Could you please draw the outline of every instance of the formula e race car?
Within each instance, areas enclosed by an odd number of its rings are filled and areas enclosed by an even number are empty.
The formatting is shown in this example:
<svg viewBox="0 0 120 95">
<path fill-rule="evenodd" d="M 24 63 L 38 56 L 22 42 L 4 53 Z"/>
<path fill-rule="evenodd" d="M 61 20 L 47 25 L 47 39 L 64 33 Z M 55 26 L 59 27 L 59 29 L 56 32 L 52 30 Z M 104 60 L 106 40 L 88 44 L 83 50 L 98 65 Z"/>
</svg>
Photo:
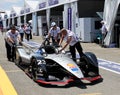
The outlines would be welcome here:
<svg viewBox="0 0 120 95">
<path fill-rule="evenodd" d="M 47 44 L 43 43 L 40 45 L 37 43 L 30 41 L 24 41 L 22 46 L 17 46 L 16 55 L 16 59 L 15 63 L 23 69 L 24 69 L 25 73 L 29 76 L 35 81 L 39 83 L 46 84 L 64 84 L 64 85 L 68 84 L 77 80 L 87 80 L 91 82 L 101 79 L 101 75 L 99 73 L 98 62 L 96 57 L 95 54 L 94 54 L 90 52 L 84 52 L 85 56 L 81 57 L 80 60 L 81 61 L 76 62 L 71 59 L 69 54 L 65 52 L 59 53 L 59 48 L 61 48 L 61 47 L 50 44 L 45 45 Z"/>
</svg>

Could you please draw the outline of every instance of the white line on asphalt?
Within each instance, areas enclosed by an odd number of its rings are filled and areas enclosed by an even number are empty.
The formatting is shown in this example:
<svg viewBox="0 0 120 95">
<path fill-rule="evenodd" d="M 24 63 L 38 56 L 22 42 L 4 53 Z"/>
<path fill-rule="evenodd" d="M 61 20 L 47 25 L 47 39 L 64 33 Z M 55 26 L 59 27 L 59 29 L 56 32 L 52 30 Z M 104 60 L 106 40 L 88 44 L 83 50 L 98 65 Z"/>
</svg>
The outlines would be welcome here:
<svg viewBox="0 0 120 95">
<path fill-rule="evenodd" d="M 106 60 L 98 58 L 99 66 L 100 68 L 113 72 L 117 74 L 120 74 L 120 63 L 118 63 Z M 99 61 L 103 61 L 104 62 L 99 62 Z"/>
</svg>

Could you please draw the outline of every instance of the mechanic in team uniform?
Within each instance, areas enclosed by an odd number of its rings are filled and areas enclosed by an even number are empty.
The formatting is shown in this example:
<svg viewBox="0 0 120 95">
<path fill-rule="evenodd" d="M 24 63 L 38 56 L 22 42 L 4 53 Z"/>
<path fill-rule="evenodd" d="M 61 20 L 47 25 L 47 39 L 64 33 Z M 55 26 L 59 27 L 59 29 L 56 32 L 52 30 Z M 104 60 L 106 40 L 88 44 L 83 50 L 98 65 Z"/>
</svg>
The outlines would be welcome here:
<svg viewBox="0 0 120 95">
<path fill-rule="evenodd" d="M 60 39 L 59 32 L 60 34 L 60 28 L 55 24 L 57 23 L 53 22 L 51 23 L 51 27 L 48 33 L 48 38 L 52 37 L 50 38 L 52 38 L 52 43 L 59 43 Z"/>
<path fill-rule="evenodd" d="M 24 25 L 20 25 L 18 29 L 19 32 L 21 37 L 21 41 L 23 41 L 25 30 L 24 29 Z"/>
<path fill-rule="evenodd" d="M 76 48 L 80 56 L 80 57 L 84 55 L 83 50 L 80 43 L 78 38 L 75 34 L 75 33 L 71 31 L 64 28 L 60 31 L 61 37 L 61 38 L 59 43 L 60 47 L 64 39 L 66 43 L 65 45 L 64 45 L 60 51 L 61 52 L 63 50 L 69 45 L 70 50 L 72 57 L 73 60 L 76 61 L 76 52 L 75 48 Z"/>
<path fill-rule="evenodd" d="M 10 30 L 7 31 L 5 37 L 5 43 L 7 55 L 8 60 L 11 61 L 11 60 L 14 61 L 15 57 L 15 46 L 18 42 L 21 43 L 21 38 L 19 32 L 17 31 L 15 26 L 13 25 L 12 24 Z"/>
<path fill-rule="evenodd" d="M 102 27 L 101 27 L 102 39 L 102 47 L 106 47 L 104 45 L 104 40 L 108 32 L 106 26 L 105 21 L 101 21 Z"/>
<path fill-rule="evenodd" d="M 31 33 L 30 35 L 31 31 L 31 27 L 29 25 L 28 23 L 26 27 L 25 26 L 25 31 L 27 39 L 28 42 L 30 39 L 30 37 Z"/>
</svg>

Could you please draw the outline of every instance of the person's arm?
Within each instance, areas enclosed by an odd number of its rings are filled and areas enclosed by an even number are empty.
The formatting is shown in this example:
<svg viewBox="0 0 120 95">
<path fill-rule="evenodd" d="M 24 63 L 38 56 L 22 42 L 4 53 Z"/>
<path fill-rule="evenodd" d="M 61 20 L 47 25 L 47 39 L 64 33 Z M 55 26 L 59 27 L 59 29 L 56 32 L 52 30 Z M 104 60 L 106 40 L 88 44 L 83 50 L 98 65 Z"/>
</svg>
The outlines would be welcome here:
<svg viewBox="0 0 120 95">
<path fill-rule="evenodd" d="M 58 32 L 56 37 L 54 37 L 56 43 L 58 39 Z"/>
<path fill-rule="evenodd" d="M 21 36 L 19 34 L 18 37 L 19 45 L 22 45 Z"/>
<path fill-rule="evenodd" d="M 55 38 L 55 42 L 57 42 L 57 35 Z"/>
<path fill-rule="evenodd" d="M 18 41 L 21 42 L 21 37 L 22 36 L 18 35 Z"/>
<path fill-rule="evenodd" d="M 50 39 L 51 34 L 52 33 L 48 32 L 47 38 Z"/>
<path fill-rule="evenodd" d="M 57 27 L 57 38 L 61 37 L 60 36 L 60 29 L 61 28 Z"/>
<path fill-rule="evenodd" d="M 10 37 L 8 35 L 7 40 L 8 41 L 13 44 L 14 44 L 14 40 Z"/>
<path fill-rule="evenodd" d="M 51 36 L 51 30 L 52 30 L 51 28 L 48 32 L 48 34 L 47 38 L 49 39 Z"/>
<path fill-rule="evenodd" d="M 60 28 L 58 27 L 56 27 L 56 30 L 54 34 L 55 34 L 57 35 L 54 37 L 56 43 L 58 41 L 60 33 Z M 56 33 L 57 33 L 58 34 L 56 34 Z"/>
<path fill-rule="evenodd" d="M 69 44 L 72 39 L 71 35 L 70 38 L 69 36 L 65 45 L 64 45 L 60 51 L 64 50 Z"/>
<path fill-rule="evenodd" d="M 6 41 L 11 42 L 9 43 L 14 43 L 14 41 L 10 36 L 8 31 L 6 34 Z"/>
<path fill-rule="evenodd" d="M 61 45 L 63 41 L 64 37 L 63 35 L 60 40 L 59 45 Z"/>
</svg>

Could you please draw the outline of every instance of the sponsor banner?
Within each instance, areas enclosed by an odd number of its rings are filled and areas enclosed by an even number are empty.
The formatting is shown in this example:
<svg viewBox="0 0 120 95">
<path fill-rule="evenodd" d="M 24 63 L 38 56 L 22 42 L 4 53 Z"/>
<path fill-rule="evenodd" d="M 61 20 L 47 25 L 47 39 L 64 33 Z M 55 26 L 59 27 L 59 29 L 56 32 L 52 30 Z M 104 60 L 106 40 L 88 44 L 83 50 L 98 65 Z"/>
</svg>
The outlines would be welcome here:
<svg viewBox="0 0 120 95">
<path fill-rule="evenodd" d="M 48 1 L 49 5 L 50 6 L 55 5 L 59 3 L 59 0 L 50 0 Z"/>
<path fill-rule="evenodd" d="M 27 13 L 31 12 L 30 11 L 30 8 L 26 8 L 25 11 Z"/>
<path fill-rule="evenodd" d="M 41 3 L 39 5 L 39 9 L 45 8 L 46 6 L 46 2 Z"/>
<path fill-rule="evenodd" d="M 12 17 L 12 14 L 10 14 L 10 17 Z"/>
<path fill-rule="evenodd" d="M 72 8 L 68 8 L 68 29 L 71 30 L 72 28 Z"/>
<path fill-rule="evenodd" d="M 4 19 L 7 19 L 9 17 L 6 15 L 4 15 Z"/>
<path fill-rule="evenodd" d="M 17 16 L 16 13 L 13 13 L 13 17 Z"/>
<path fill-rule="evenodd" d="M 73 64 L 67 64 L 68 67 L 73 71 L 78 71 L 78 68 Z"/>
<path fill-rule="evenodd" d="M 24 14 L 24 10 L 21 10 L 20 14 Z"/>
</svg>

